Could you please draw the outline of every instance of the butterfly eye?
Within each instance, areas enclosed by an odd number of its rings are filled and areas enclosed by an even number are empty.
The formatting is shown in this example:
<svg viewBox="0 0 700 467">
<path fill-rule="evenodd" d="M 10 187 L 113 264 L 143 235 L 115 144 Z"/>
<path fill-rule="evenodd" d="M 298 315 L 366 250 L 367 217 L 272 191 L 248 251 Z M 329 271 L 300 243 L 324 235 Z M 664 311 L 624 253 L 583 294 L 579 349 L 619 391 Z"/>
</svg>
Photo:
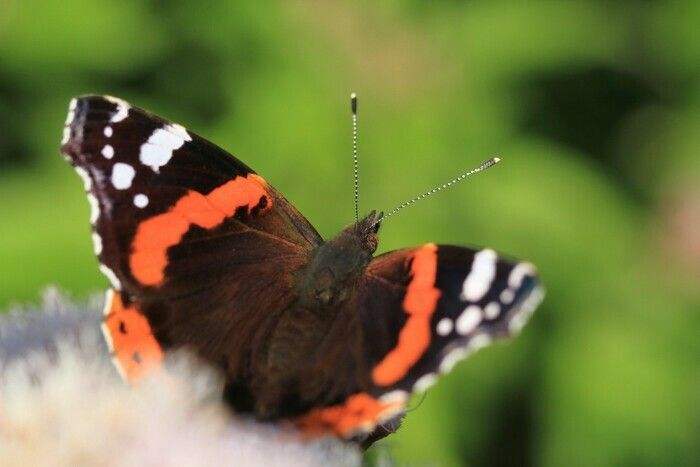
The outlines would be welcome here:
<svg viewBox="0 0 700 467">
<path fill-rule="evenodd" d="M 367 237 L 367 244 L 369 249 L 372 253 L 376 251 L 378 244 L 378 240 L 376 236 L 377 235 L 371 234 Z"/>
</svg>

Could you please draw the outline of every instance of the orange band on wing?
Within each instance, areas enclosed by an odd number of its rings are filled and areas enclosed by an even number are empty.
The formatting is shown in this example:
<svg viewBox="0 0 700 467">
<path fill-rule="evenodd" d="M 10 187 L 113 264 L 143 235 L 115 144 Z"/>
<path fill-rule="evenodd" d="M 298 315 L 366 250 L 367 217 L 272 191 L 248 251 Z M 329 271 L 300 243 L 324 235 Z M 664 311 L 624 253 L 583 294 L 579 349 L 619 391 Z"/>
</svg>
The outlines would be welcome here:
<svg viewBox="0 0 700 467">
<path fill-rule="evenodd" d="M 405 403 L 402 399 L 388 402 L 382 402 L 365 393 L 358 393 L 351 396 L 342 404 L 328 407 L 313 409 L 308 413 L 294 420 L 295 425 L 300 429 L 305 436 L 314 437 L 333 434 L 341 436 L 348 436 L 358 431 L 370 431 L 378 424 L 396 415 L 402 411 Z"/>
<path fill-rule="evenodd" d="M 403 309 L 409 316 L 400 332 L 397 345 L 373 368 L 372 375 L 374 383 L 380 386 L 388 386 L 395 383 L 405 376 L 413 365 L 419 360 L 429 346 L 431 338 L 430 322 L 432 315 L 435 311 L 441 292 L 435 286 L 437 270 L 437 246 L 431 243 L 420 247 L 414 254 L 411 269 L 412 278 L 408 286 L 403 302 Z"/>
<path fill-rule="evenodd" d="M 154 337 L 150 326 L 146 318 L 138 309 L 135 304 L 125 307 L 120 293 L 110 290 L 107 295 L 106 316 L 102 327 L 108 344 L 111 348 L 116 365 L 125 379 L 131 383 L 135 383 L 148 372 L 160 366 L 164 356 L 163 350 Z"/>
<path fill-rule="evenodd" d="M 139 224 L 132 245 L 132 251 L 129 261 L 132 275 L 143 285 L 157 286 L 162 283 L 167 262 L 167 250 L 179 242 L 192 225 L 208 229 L 218 226 L 227 218 L 231 216 L 241 207 L 246 207 L 249 212 L 265 198 L 261 211 L 270 210 L 273 201 L 267 191 L 267 184 L 260 176 L 251 173 L 246 176 L 239 176 L 218 187 L 206 195 L 191 190 L 177 201 L 175 205 L 166 212 L 150 218 Z"/>
</svg>

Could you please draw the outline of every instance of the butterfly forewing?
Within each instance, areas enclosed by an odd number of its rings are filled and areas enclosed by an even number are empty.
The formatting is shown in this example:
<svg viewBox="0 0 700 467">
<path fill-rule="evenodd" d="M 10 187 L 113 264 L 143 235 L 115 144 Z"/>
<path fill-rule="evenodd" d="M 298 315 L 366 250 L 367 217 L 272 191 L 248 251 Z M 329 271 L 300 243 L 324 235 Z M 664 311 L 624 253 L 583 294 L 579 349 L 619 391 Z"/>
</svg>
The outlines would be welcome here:
<svg viewBox="0 0 700 467">
<path fill-rule="evenodd" d="M 389 253 L 376 258 L 369 266 L 370 287 L 383 287 L 392 290 L 397 303 L 377 309 L 369 297 L 377 295 L 368 288 L 362 309 L 366 336 L 372 336 L 381 328 L 386 335 L 397 336 L 394 340 L 371 338 L 365 339 L 372 370 L 372 381 L 378 394 L 398 390 L 409 392 L 426 390 L 441 374 L 449 372 L 457 361 L 496 340 L 509 337 L 519 331 L 541 300 L 544 293 L 533 266 L 525 262 L 515 262 L 501 257 L 491 249 L 476 250 L 453 246 L 428 244 L 418 248 Z"/>
<path fill-rule="evenodd" d="M 223 260 L 245 263 L 259 259 L 262 254 L 271 257 L 305 253 L 322 241 L 311 225 L 274 189 L 248 167 L 223 150 L 177 124 L 168 122 L 115 98 L 94 96 L 75 99 L 71 103 L 62 150 L 84 179 L 90 202 L 96 252 L 100 258 L 103 270 L 117 289 L 125 288 L 134 294 L 137 289 L 162 286 L 170 254 L 176 258 L 190 254 L 206 256 L 213 248 L 205 248 L 210 240 L 220 246 L 232 246 L 237 240 L 226 242 L 222 237 L 240 235 L 244 246 L 251 236 L 264 236 L 274 248 L 236 248 L 236 254 Z M 186 268 L 170 268 L 192 278 L 199 273 L 196 259 L 191 259 Z M 212 262 L 204 259 L 199 266 L 211 269 Z"/>
</svg>

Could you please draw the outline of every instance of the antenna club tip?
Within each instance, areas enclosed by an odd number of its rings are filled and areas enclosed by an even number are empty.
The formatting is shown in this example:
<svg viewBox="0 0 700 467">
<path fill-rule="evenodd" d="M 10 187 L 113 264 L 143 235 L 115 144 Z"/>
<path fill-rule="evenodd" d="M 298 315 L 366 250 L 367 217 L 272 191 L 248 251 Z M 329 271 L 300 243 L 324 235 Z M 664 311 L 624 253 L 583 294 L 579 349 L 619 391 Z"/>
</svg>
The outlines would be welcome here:
<svg viewBox="0 0 700 467">
<path fill-rule="evenodd" d="M 351 109 L 353 114 L 356 114 L 357 112 L 357 97 L 356 93 L 352 92 L 350 98 L 351 96 Z"/>
<path fill-rule="evenodd" d="M 501 161 L 501 158 L 499 157 L 493 157 L 492 159 L 494 163 L 497 163 Z"/>
<path fill-rule="evenodd" d="M 350 97 L 352 98 L 350 99 L 355 99 L 357 98 L 357 94 L 354 92 L 352 92 Z"/>
</svg>

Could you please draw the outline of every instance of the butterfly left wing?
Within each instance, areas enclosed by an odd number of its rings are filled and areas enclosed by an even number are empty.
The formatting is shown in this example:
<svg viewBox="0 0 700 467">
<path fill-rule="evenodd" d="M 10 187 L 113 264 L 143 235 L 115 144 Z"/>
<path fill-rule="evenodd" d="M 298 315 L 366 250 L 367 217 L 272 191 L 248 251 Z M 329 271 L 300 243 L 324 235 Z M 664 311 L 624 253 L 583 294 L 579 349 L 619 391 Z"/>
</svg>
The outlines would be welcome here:
<svg viewBox="0 0 700 467">
<path fill-rule="evenodd" d="M 222 149 L 181 126 L 158 117 L 116 98 L 105 96 L 85 96 L 71 100 L 62 146 L 63 154 L 83 179 L 90 204 L 95 251 L 102 271 L 112 283 L 105 310 L 104 332 L 113 349 L 116 365 L 130 382 L 139 378 L 147 367 L 159 365 L 167 348 L 189 347 L 208 360 L 223 367 L 232 387 L 245 380 L 246 360 L 256 342 L 253 336 L 261 332 L 295 299 L 294 274 L 308 263 L 309 253 L 323 241 L 315 230 L 286 199 L 253 170 Z"/>
<path fill-rule="evenodd" d="M 332 433 L 346 437 L 367 436 L 372 441 L 395 430 L 388 423 L 400 416 L 411 392 L 424 392 L 439 376 L 448 373 L 458 361 L 495 340 L 507 338 L 518 332 L 543 298 L 544 291 L 531 264 L 526 262 L 514 262 L 499 257 L 493 250 L 485 249 L 478 251 L 462 247 L 427 244 L 421 247 L 390 252 L 374 259 L 369 266 L 352 311 L 357 318 L 346 327 L 355 327 L 354 335 L 362 352 L 347 352 L 347 362 L 334 365 L 363 375 L 343 400 L 333 406 L 315 409 L 296 420 L 299 427 L 309 433 Z"/>
</svg>

